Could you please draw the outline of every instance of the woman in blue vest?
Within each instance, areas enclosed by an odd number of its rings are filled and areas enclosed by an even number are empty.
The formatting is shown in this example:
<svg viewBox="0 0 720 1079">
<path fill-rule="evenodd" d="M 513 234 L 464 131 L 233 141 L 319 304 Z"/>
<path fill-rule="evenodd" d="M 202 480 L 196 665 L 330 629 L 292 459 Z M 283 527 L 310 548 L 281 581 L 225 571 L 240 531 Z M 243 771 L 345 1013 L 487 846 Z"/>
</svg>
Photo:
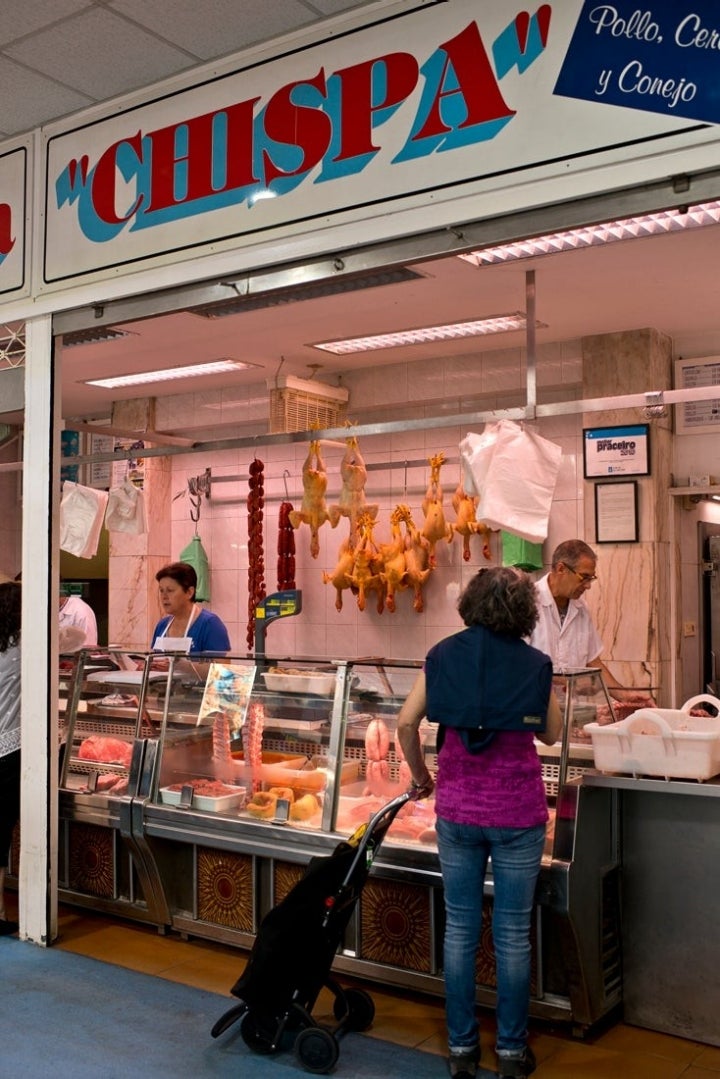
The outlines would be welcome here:
<svg viewBox="0 0 720 1079">
<path fill-rule="evenodd" d="M 499 1075 L 509 1077 L 528 1076 L 536 1069 L 535 1058 L 527 1043 L 531 959 L 530 928 L 535 889 L 543 854 L 548 808 L 534 737 L 552 745 L 560 735 L 561 715 L 552 690 L 552 665 L 549 657 L 522 640 L 531 633 L 538 618 L 533 581 L 523 571 L 502 567 L 482 570 L 468 583 L 457 608 L 467 628 L 434 645 L 399 715 L 397 733 L 420 797 L 430 795 L 434 785 L 423 756 L 418 730 L 422 717 L 439 724 L 436 799 L 438 848 L 443 881 L 446 916 L 444 962 L 450 1074 L 456 1079 L 473 1079 L 480 1056 L 476 1003 L 475 964 L 482 923 L 483 891 L 487 862 L 491 858 L 494 894 L 492 924 L 497 976 L 496 1041 Z"/>
</svg>

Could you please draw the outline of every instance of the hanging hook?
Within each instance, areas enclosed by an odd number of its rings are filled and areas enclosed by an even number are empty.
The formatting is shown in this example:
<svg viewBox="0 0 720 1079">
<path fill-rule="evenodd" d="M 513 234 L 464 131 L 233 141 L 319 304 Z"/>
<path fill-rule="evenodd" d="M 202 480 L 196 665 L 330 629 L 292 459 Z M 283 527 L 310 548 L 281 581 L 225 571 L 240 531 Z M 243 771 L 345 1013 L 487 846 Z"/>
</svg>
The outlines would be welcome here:
<svg viewBox="0 0 720 1079">
<path fill-rule="evenodd" d="M 284 486 L 285 494 L 286 501 L 290 501 L 290 498 L 288 489 L 287 478 L 291 475 L 289 469 L 284 469 L 282 476 Z"/>
<path fill-rule="evenodd" d="M 195 524 L 195 533 L 197 534 L 198 531 L 197 526 L 200 516 L 200 512 L 201 496 L 195 496 L 191 493 L 190 498 L 190 518 Z"/>
</svg>

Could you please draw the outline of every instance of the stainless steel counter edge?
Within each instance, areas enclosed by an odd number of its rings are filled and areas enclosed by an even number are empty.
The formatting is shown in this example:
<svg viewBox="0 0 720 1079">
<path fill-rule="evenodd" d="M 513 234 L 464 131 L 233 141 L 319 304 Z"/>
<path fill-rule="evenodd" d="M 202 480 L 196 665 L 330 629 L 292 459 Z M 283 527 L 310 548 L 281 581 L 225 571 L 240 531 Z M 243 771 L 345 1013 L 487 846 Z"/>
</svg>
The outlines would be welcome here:
<svg viewBox="0 0 720 1079">
<path fill-rule="evenodd" d="M 622 790 L 643 791 L 650 793 L 670 793 L 703 797 L 720 797 L 720 775 L 704 781 L 681 779 L 666 779 L 659 777 L 637 777 L 627 774 L 615 774 L 586 771 L 581 778 L 581 783 L 586 786 L 607 787 Z"/>
</svg>

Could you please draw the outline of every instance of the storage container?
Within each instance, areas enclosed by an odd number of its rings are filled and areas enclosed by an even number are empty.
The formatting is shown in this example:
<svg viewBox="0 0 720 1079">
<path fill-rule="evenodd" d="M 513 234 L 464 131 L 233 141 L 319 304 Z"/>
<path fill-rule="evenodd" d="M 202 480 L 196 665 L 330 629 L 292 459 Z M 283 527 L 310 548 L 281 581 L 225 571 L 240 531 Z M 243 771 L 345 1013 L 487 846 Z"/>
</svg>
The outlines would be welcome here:
<svg viewBox="0 0 720 1079">
<path fill-rule="evenodd" d="M 681 709 L 642 708 L 621 721 L 610 725 L 587 724 L 585 729 L 592 737 L 595 767 L 600 771 L 662 777 L 666 779 L 681 778 L 703 781 L 720 774 L 720 701 L 710 696 L 699 696 L 687 701 Z M 695 716 L 689 714 L 692 708 L 706 707 L 715 715 Z"/>
</svg>

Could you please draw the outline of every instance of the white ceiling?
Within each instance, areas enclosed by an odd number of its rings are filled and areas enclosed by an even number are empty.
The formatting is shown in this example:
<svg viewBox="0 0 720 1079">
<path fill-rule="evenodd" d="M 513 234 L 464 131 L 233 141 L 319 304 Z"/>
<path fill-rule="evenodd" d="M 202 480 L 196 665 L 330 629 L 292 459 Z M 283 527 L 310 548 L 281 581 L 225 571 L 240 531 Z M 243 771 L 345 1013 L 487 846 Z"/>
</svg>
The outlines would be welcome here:
<svg viewBox="0 0 720 1079">
<path fill-rule="evenodd" d="M 2 0 L 0 7 L 0 138 L 23 133 L 75 112 L 141 88 L 276 37 L 313 26 L 330 17 L 371 5 L 371 0 Z"/>
<path fill-rule="evenodd" d="M 186 312 L 126 325 L 132 335 L 116 341 L 63 350 L 63 417 L 109 416 L 114 394 L 82 385 L 84 378 L 230 357 L 247 360 L 259 366 L 237 378 L 260 383 L 275 375 L 283 358 L 283 373 L 308 377 L 315 363 L 324 364 L 317 377 L 330 381 L 348 368 L 523 346 L 523 332 L 440 345 L 421 345 L 338 359 L 310 347 L 316 341 L 481 317 L 525 309 L 525 273 L 531 266 L 536 270 L 537 318 L 548 326 L 537 333 L 538 344 L 639 327 L 653 327 L 673 337 L 693 335 L 698 344 L 720 325 L 717 300 L 720 254 L 717 227 L 479 269 L 454 257 L 412 267 L 424 275 L 417 281 L 249 312 L 212 322 Z M 277 36 L 320 23 L 323 19 L 372 4 L 364 0 L 2 0 L 0 27 L 0 138 L 14 135 Z M 227 375 L 151 388 L 155 395 L 218 387 L 228 382 Z M 134 396 L 148 395 L 145 387 Z"/>
</svg>

